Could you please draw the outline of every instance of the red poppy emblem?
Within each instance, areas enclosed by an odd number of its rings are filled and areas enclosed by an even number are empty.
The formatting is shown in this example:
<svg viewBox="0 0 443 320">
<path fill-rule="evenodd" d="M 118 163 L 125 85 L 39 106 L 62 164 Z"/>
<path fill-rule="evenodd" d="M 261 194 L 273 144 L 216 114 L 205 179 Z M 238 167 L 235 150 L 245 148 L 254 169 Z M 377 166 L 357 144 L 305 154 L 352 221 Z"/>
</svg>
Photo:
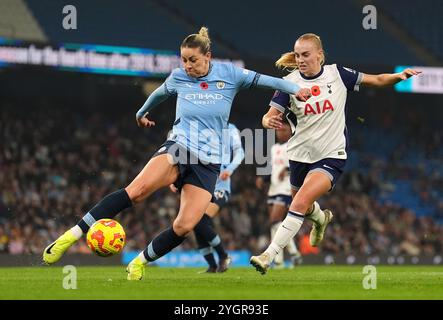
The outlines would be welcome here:
<svg viewBox="0 0 443 320">
<path fill-rule="evenodd" d="M 313 86 L 311 89 L 311 94 L 314 96 L 316 96 L 320 95 L 321 92 L 319 86 Z"/>
<path fill-rule="evenodd" d="M 208 89 L 208 84 L 205 82 L 204 82 L 200 83 L 200 85 L 201 89 L 205 90 Z"/>
</svg>

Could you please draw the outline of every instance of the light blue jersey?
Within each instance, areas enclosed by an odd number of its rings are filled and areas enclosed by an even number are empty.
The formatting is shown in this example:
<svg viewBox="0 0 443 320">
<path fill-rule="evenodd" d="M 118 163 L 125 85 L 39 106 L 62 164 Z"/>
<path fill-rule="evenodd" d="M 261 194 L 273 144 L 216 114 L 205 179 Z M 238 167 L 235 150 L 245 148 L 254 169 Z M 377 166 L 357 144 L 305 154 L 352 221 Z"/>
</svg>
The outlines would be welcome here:
<svg viewBox="0 0 443 320">
<path fill-rule="evenodd" d="M 243 149 L 239 131 L 234 124 L 230 123 L 229 122 L 228 127 L 230 135 L 229 143 L 223 145 L 223 161 L 221 165 L 220 172 L 227 171 L 232 175 L 233 171 L 240 165 L 244 158 L 244 149 Z M 231 193 L 231 177 L 225 180 L 221 180 L 219 176 L 216 183 L 215 190 L 224 190 Z M 232 155 L 232 162 L 231 159 L 231 153 Z"/>
<path fill-rule="evenodd" d="M 148 114 L 151 109 L 165 100 L 170 96 L 177 95 L 176 115 L 170 139 L 182 146 L 197 156 L 199 160 L 210 163 L 222 164 L 222 147 L 223 136 L 229 136 L 228 121 L 233 100 L 239 90 L 256 87 L 274 89 L 279 89 L 287 93 L 292 94 L 301 89 L 292 82 L 259 74 L 253 71 L 236 67 L 232 63 L 211 62 L 208 75 L 198 78 L 193 78 L 187 75 L 183 68 L 174 69 L 163 85 L 154 91 L 137 113 L 137 117 L 142 117 Z"/>
</svg>

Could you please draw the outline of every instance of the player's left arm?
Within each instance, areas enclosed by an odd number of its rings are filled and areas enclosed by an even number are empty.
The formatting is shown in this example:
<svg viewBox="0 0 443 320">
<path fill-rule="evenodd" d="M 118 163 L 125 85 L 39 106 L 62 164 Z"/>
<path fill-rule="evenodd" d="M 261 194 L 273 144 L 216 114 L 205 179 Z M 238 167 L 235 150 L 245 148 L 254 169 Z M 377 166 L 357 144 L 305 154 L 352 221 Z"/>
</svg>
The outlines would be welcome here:
<svg viewBox="0 0 443 320">
<path fill-rule="evenodd" d="M 301 101 L 306 101 L 311 97 L 311 93 L 310 89 L 306 88 L 301 88 L 296 84 L 290 81 L 258 73 L 254 71 L 240 68 L 238 68 L 232 65 L 233 69 L 233 73 L 236 78 L 240 88 L 244 89 L 257 87 L 263 89 L 272 89 L 281 91 L 286 93 L 295 95 L 296 98 Z"/>
<path fill-rule="evenodd" d="M 413 76 L 418 75 L 423 72 L 417 70 L 408 68 L 399 73 L 387 74 L 380 74 L 376 75 L 366 74 L 363 73 L 361 84 L 363 85 L 377 87 L 381 87 L 393 85 L 399 82 L 407 79 Z"/>
</svg>

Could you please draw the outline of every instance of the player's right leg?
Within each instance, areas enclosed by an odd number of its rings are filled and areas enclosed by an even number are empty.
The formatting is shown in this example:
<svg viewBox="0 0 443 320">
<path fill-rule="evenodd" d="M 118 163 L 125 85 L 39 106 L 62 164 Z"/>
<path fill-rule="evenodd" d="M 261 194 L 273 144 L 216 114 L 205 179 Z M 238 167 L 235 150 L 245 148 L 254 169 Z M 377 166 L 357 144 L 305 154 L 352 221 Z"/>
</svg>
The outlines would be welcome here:
<svg viewBox="0 0 443 320">
<path fill-rule="evenodd" d="M 188 233 L 192 231 L 196 224 L 199 222 L 210 202 L 212 194 L 206 190 L 191 184 L 185 184 L 182 189 L 180 197 L 180 210 L 172 226 L 164 230 L 153 239 L 149 244 L 146 249 L 141 252 L 135 259 L 131 261 L 126 269 L 128 273 L 127 280 L 141 280 L 144 275 L 144 269 L 146 264 L 154 261 L 165 255 L 184 241 Z"/>
<path fill-rule="evenodd" d="M 178 168 L 168 160 L 169 155 L 165 154 L 161 154 L 152 158 L 132 182 L 124 189 L 119 190 L 106 196 L 99 202 L 81 219 L 77 225 L 67 231 L 61 236 L 47 247 L 45 249 L 43 253 L 43 262 L 47 264 L 52 264 L 58 261 L 66 251 L 70 247 L 98 220 L 105 218 L 113 218 L 121 211 L 132 206 L 142 201 L 152 193 L 161 188 L 175 182 L 178 176 Z"/>
</svg>

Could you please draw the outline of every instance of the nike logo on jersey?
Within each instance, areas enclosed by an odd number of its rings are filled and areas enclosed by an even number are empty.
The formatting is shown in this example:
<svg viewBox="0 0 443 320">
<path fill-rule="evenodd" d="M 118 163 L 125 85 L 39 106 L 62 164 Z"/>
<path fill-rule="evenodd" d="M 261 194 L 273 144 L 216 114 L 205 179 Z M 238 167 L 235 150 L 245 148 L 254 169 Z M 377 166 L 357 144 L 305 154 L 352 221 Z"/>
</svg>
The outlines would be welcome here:
<svg viewBox="0 0 443 320">
<path fill-rule="evenodd" d="M 51 246 L 47 248 L 46 252 L 47 254 L 51 254 L 51 250 L 53 246 L 55 246 L 56 243 L 54 242 Z"/>
<path fill-rule="evenodd" d="M 335 170 L 333 168 L 327 165 L 323 165 L 323 167 L 333 170 Z"/>
</svg>

